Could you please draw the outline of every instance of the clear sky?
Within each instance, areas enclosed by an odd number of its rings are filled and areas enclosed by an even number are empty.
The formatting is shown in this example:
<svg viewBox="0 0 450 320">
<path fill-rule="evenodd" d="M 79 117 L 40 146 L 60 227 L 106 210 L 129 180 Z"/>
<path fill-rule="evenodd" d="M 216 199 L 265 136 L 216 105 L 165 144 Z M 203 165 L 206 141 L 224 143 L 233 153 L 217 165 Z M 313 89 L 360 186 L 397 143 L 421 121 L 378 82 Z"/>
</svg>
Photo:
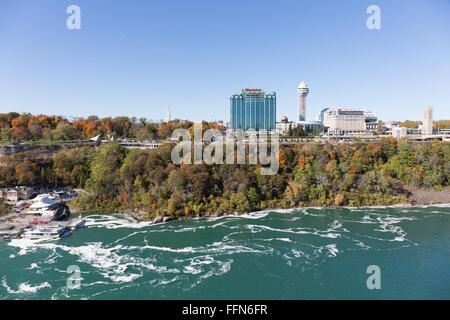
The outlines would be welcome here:
<svg viewBox="0 0 450 320">
<path fill-rule="evenodd" d="M 323 107 L 362 107 L 373 111 L 383 120 L 422 119 L 424 106 L 434 106 L 435 119 L 450 119 L 450 0 L 444 0 L 285 0 L 156 0 L 0 0 L 0 113 L 14 111 L 72 116 L 134 116 L 158 120 L 165 117 L 165 106 L 170 104 L 173 118 L 200 120 L 229 120 L 229 95 L 245 88 L 260 88 L 277 93 L 277 120 L 284 114 L 293 120 L 298 118 L 296 87 L 303 79 L 310 87 L 307 105 L 307 119 L 312 120 Z M 81 30 L 66 29 L 67 7 L 73 3 L 81 7 Z M 376 3 L 381 9 L 381 30 L 370 30 L 366 27 L 367 7 Z"/>
</svg>

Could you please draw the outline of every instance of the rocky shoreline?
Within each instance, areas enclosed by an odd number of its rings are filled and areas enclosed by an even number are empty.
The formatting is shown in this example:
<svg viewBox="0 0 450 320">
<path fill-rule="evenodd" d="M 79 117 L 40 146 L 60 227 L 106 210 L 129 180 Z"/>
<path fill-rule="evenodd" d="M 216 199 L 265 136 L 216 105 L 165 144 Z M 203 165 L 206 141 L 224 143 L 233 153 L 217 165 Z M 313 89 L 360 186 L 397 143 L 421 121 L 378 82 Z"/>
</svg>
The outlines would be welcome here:
<svg viewBox="0 0 450 320">
<path fill-rule="evenodd" d="M 281 210 L 288 211 L 310 209 L 357 209 L 390 208 L 418 208 L 426 206 L 450 206 L 450 202 L 445 203 L 416 204 L 407 203 L 403 203 L 392 205 L 382 206 L 384 205 L 368 206 L 355 207 L 349 206 L 345 206 L 339 207 L 335 206 L 323 207 L 305 207 L 283 208 L 274 208 L 257 211 L 241 213 L 225 214 L 220 215 L 214 214 L 207 214 L 200 217 L 201 218 L 211 218 L 233 216 L 240 216 L 248 214 L 254 214 Z M 181 221 L 193 219 L 200 218 L 196 216 L 188 217 L 179 217 L 161 216 L 148 220 L 142 217 L 148 213 L 142 211 L 125 210 L 120 212 L 110 214 L 117 215 L 127 216 L 138 222 L 147 222 L 151 224 L 157 224 L 175 221 Z M 77 212 L 84 214 L 101 213 L 99 212 Z"/>
<path fill-rule="evenodd" d="M 335 209 L 342 208 L 346 209 L 369 208 L 407 208 L 424 206 L 443 205 L 450 205 L 450 186 L 440 191 L 432 189 L 417 189 L 409 188 L 410 196 L 410 200 L 411 201 L 392 205 L 385 205 L 363 206 L 358 207 L 354 206 L 336 206 L 314 207 L 273 208 L 269 208 L 262 210 L 250 212 L 244 212 L 240 213 L 236 212 L 232 214 L 222 214 L 220 215 L 207 213 L 200 217 L 236 216 L 260 212 L 265 212 L 279 210 L 298 210 L 311 208 L 318 209 Z M 113 213 L 114 214 L 126 215 L 139 222 L 149 222 L 153 224 L 163 223 L 172 221 L 183 220 L 188 220 L 193 218 L 197 218 L 197 216 L 189 216 L 179 217 L 161 216 L 155 217 L 150 220 L 146 219 L 148 212 L 136 209 L 129 209 Z M 81 211 L 76 208 L 70 207 L 72 214 L 102 213 L 103 212 L 87 211 Z"/>
</svg>

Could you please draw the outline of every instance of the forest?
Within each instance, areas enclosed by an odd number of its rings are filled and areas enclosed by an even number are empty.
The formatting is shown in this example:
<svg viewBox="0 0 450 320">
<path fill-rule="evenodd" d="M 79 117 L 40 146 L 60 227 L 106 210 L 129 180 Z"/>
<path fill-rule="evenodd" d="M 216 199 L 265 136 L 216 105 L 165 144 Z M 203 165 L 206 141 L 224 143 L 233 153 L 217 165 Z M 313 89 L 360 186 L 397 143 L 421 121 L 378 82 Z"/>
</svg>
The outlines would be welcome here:
<svg viewBox="0 0 450 320">
<path fill-rule="evenodd" d="M 378 141 L 369 143 L 357 142 L 349 144 L 311 143 L 281 146 L 278 154 L 279 170 L 276 175 L 266 176 L 260 174 L 261 165 L 238 164 L 186 165 L 174 165 L 171 160 L 171 151 L 174 145 L 167 143 L 154 150 L 126 149 L 115 143 L 104 144 L 97 148 L 87 147 L 60 152 L 56 156 L 43 159 L 31 152 L 20 153 L 0 159 L 0 187 L 20 185 L 35 186 L 65 186 L 85 190 L 71 203 L 72 207 L 88 212 L 104 212 L 108 213 L 137 210 L 144 213 L 142 219 L 149 219 L 159 216 L 181 217 L 243 213 L 272 208 L 287 208 L 307 206 L 350 206 L 389 205 L 411 202 L 409 188 L 441 190 L 448 187 L 450 176 L 450 143 L 437 141 L 429 142 L 414 142 L 389 138 L 383 138 Z"/>
<path fill-rule="evenodd" d="M 96 116 L 90 116 L 86 118 L 76 118 L 71 121 L 61 116 L 20 114 L 16 112 L 0 113 L 0 141 L 7 142 L 13 141 L 22 142 L 58 142 L 78 140 L 85 140 L 100 135 L 106 137 L 123 138 L 141 140 L 162 140 L 171 137 L 172 133 L 175 129 L 189 129 L 193 126 L 193 122 L 185 120 L 176 119 L 169 122 L 151 122 L 145 118 L 141 118 L 121 116 L 113 118 L 110 117 L 100 118 Z M 203 126 L 210 128 L 221 128 L 222 124 L 218 122 L 207 122 L 203 121 Z"/>
</svg>

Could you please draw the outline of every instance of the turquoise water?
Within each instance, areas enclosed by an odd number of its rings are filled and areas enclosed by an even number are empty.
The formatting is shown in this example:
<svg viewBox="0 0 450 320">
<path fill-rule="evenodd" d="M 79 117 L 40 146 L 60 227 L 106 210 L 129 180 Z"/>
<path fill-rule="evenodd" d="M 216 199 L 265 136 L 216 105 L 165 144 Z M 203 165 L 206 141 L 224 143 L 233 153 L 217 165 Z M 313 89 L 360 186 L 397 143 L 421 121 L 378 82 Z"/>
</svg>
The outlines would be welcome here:
<svg viewBox="0 0 450 320">
<path fill-rule="evenodd" d="M 442 206 L 422 208 L 308 209 L 258 213 L 236 217 L 207 218 L 156 225 L 134 222 L 123 216 L 101 215 L 88 216 L 87 227 L 73 233 L 70 237 L 52 242 L 32 244 L 0 242 L 0 299 L 450 299 L 450 208 Z M 378 265 L 381 271 L 381 290 L 369 290 L 365 284 L 369 275 L 366 271 L 369 265 Z M 67 268 L 72 265 L 78 266 L 82 278 L 79 289 L 68 289 L 67 284 Z"/>
</svg>

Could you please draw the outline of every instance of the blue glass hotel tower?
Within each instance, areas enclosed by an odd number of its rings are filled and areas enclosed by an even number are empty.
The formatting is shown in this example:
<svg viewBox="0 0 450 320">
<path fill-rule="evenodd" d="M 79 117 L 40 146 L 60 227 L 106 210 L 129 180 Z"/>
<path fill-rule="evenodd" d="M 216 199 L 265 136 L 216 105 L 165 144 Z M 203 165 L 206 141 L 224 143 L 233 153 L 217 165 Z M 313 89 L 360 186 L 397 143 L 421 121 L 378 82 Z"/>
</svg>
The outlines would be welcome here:
<svg viewBox="0 0 450 320">
<path fill-rule="evenodd" d="M 245 131 L 250 130 L 265 130 L 269 131 L 275 129 L 276 119 L 276 93 L 274 92 L 266 94 L 262 89 L 243 89 L 240 93 L 234 94 L 230 96 L 230 110 L 231 130 L 241 130 Z"/>
</svg>

